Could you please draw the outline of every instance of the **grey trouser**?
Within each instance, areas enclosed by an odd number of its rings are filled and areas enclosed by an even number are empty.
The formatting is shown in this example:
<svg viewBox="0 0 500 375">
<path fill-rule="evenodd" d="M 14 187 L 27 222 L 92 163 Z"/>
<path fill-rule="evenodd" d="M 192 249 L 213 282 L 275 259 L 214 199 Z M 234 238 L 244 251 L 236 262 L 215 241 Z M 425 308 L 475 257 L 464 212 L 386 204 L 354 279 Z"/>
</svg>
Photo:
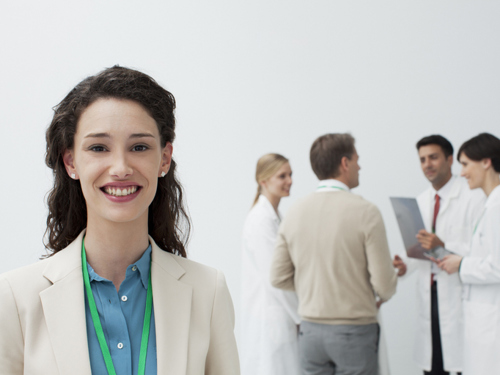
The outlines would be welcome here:
<svg viewBox="0 0 500 375">
<path fill-rule="evenodd" d="M 378 357 L 379 325 L 375 323 L 367 325 L 328 325 L 302 321 L 300 325 L 299 346 L 300 363 L 303 375 L 378 375 Z"/>
</svg>

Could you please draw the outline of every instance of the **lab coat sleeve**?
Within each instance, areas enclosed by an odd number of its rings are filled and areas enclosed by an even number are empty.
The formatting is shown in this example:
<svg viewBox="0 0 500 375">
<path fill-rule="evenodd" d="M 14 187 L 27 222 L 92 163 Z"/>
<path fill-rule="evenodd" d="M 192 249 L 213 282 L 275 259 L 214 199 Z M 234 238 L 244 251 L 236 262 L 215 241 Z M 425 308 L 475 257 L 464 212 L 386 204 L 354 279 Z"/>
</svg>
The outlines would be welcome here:
<svg viewBox="0 0 500 375">
<path fill-rule="evenodd" d="M 290 255 L 285 235 L 285 229 L 286 221 L 283 221 L 279 229 L 278 236 L 276 243 L 274 255 L 271 267 L 271 283 L 274 287 L 287 290 L 295 290 L 294 280 L 295 268 Z"/>
<path fill-rule="evenodd" d="M 273 254 L 275 251 L 276 236 L 275 232 L 272 228 L 272 225 L 264 220 L 258 224 L 258 233 L 255 233 L 247 238 L 247 247 L 255 254 L 254 258 L 259 270 L 265 277 L 266 287 L 271 294 L 285 310 L 290 317 L 296 324 L 300 324 L 300 318 L 298 314 L 298 300 L 296 294 L 289 291 L 286 291 L 277 288 L 271 284 L 270 276 L 270 271 L 273 258 Z"/>
<path fill-rule="evenodd" d="M 476 234 L 480 236 L 479 240 L 484 248 L 488 251 L 487 257 L 477 257 L 465 256 L 462 260 L 459 273 L 463 283 L 470 284 L 489 284 L 500 283 L 500 206 L 496 210 L 483 217 L 483 224 L 480 232 Z"/>
<path fill-rule="evenodd" d="M 371 206 L 366 211 L 364 218 L 363 228 L 365 228 L 365 250 L 367 261 L 368 271 L 370 275 L 370 282 L 375 292 L 381 299 L 385 301 L 392 297 L 396 291 L 397 279 L 397 275 L 392 265 L 392 261 L 388 246 L 384 223 L 381 215 L 377 207 Z"/>
<path fill-rule="evenodd" d="M 211 323 L 210 342 L 205 365 L 205 375 L 240 375 L 240 369 L 238 353 L 234 333 L 234 328 L 235 320 L 233 304 L 225 280 L 224 275 L 218 270 L 217 277 L 217 282 L 214 300 Z"/>
<path fill-rule="evenodd" d="M 17 305 L 10 285 L 5 278 L 0 278 L 0 367 L 0 373 L 12 375 L 22 375 L 24 370 L 24 340 L 18 310 Z"/>
</svg>

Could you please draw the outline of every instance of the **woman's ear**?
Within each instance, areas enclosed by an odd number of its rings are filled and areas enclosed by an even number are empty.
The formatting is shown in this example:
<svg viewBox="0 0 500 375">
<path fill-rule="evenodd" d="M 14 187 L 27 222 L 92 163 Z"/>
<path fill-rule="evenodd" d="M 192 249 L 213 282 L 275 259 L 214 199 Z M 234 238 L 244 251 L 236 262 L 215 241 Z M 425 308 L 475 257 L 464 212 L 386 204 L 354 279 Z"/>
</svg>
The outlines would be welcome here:
<svg viewBox="0 0 500 375">
<path fill-rule="evenodd" d="M 484 170 L 485 168 L 485 170 L 490 168 L 491 166 L 492 168 L 492 163 L 490 158 L 486 158 L 481 160 L 481 164 L 483 168 Z"/>
<path fill-rule="evenodd" d="M 75 180 L 79 179 L 74 163 L 73 151 L 71 150 L 66 150 L 63 155 L 63 161 L 67 172 L 70 177 Z"/>
<path fill-rule="evenodd" d="M 260 191 L 264 190 L 265 188 L 266 190 L 267 185 L 267 181 L 263 180 L 265 181 L 262 181 L 258 183 L 259 185 Z"/>
<path fill-rule="evenodd" d="M 173 145 L 169 142 L 167 142 L 165 146 L 162 150 L 162 161 L 161 166 L 159 172 L 159 177 L 164 177 L 168 172 L 170 168 L 171 164 L 173 149 Z"/>
</svg>

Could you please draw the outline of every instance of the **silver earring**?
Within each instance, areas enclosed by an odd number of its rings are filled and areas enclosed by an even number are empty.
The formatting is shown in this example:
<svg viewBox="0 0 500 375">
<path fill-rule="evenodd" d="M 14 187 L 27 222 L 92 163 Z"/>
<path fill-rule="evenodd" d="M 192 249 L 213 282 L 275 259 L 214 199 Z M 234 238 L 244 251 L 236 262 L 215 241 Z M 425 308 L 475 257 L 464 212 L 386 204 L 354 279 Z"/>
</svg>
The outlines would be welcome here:
<svg viewBox="0 0 500 375">
<path fill-rule="evenodd" d="M 73 172 L 70 177 L 73 179 L 76 179 L 76 176 Z"/>
<path fill-rule="evenodd" d="M 163 178 L 166 174 L 163 170 L 161 173 L 161 177 Z"/>
</svg>

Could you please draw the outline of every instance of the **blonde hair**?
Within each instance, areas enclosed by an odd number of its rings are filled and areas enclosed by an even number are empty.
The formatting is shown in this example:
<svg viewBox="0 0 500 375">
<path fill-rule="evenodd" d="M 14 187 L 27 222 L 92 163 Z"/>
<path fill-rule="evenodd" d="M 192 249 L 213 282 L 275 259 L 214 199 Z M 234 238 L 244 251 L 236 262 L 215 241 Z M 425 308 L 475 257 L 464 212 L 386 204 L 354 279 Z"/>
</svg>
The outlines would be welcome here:
<svg viewBox="0 0 500 375">
<path fill-rule="evenodd" d="M 270 153 L 260 157 L 257 163 L 256 170 L 255 178 L 258 185 L 257 192 L 252 206 L 256 204 L 262 191 L 262 187 L 260 183 L 268 179 L 274 175 L 284 164 L 288 162 L 288 159 L 283 156 L 279 154 L 274 153 Z"/>
</svg>

